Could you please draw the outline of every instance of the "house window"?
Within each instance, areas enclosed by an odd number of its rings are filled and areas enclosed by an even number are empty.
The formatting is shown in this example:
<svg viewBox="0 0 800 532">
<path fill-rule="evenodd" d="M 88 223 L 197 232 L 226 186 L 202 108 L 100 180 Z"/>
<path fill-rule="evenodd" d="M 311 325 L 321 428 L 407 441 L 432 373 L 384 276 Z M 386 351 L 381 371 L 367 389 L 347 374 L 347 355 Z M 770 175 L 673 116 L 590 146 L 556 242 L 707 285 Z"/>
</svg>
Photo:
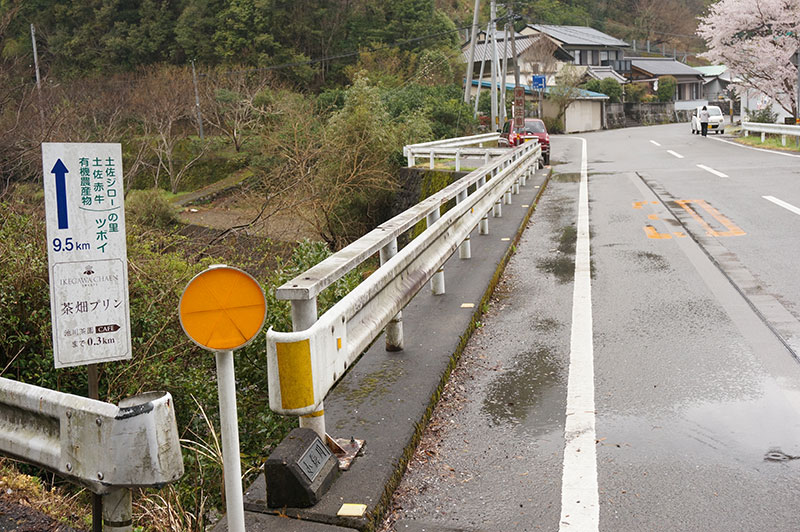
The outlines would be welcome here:
<svg viewBox="0 0 800 532">
<path fill-rule="evenodd" d="M 591 51 L 589 50 L 583 50 L 581 54 L 581 60 L 580 64 L 582 65 L 586 65 L 590 64 Z"/>
<path fill-rule="evenodd" d="M 581 51 L 579 50 L 573 50 L 572 53 L 574 60 L 574 64 L 578 65 L 581 64 Z"/>
<path fill-rule="evenodd" d="M 601 65 L 603 61 L 607 61 L 609 58 L 609 56 L 608 51 L 600 51 L 599 54 L 600 63 Z"/>
<path fill-rule="evenodd" d="M 599 65 L 599 54 L 598 50 L 591 51 L 592 55 L 592 59 L 590 63 L 592 65 Z"/>
</svg>

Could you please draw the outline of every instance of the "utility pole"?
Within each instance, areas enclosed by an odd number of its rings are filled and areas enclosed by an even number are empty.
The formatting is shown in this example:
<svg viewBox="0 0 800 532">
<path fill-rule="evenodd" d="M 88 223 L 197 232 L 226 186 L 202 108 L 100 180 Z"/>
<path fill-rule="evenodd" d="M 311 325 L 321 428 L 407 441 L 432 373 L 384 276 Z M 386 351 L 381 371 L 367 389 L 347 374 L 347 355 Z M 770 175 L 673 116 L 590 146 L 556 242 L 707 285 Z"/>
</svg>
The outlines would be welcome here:
<svg viewBox="0 0 800 532">
<path fill-rule="evenodd" d="M 478 85 L 476 93 L 476 98 L 474 106 L 474 118 L 477 118 L 478 109 L 484 71 L 485 64 L 488 54 L 489 47 L 488 46 L 489 32 L 490 22 L 487 26 L 486 34 L 486 38 L 484 44 L 482 57 L 481 61 L 480 70 L 478 81 Z"/>
<path fill-rule="evenodd" d="M 497 62 L 496 27 L 496 19 L 497 17 L 495 0 L 491 0 L 490 9 L 490 27 L 492 39 L 492 58 L 491 81 L 491 117 L 492 127 L 491 131 L 498 131 L 497 96 Z"/>
<path fill-rule="evenodd" d="M 503 57 L 500 96 L 500 120 L 503 125 L 507 119 L 506 105 L 507 87 L 507 74 L 508 52 L 508 43 L 509 39 L 508 32 L 508 22 L 506 21 L 504 25 L 504 36 Z"/>
<path fill-rule="evenodd" d="M 512 55 L 514 59 L 515 88 L 520 86 L 520 73 L 515 41 L 515 32 L 514 23 L 513 8 L 509 11 L 509 15 L 511 19 L 511 43 Z"/>
<path fill-rule="evenodd" d="M 42 107 L 41 88 L 41 82 L 38 58 L 37 45 L 35 35 L 35 29 L 33 24 L 31 22 L 30 28 L 32 43 L 32 47 L 34 59 L 36 81 L 41 123 L 42 130 L 44 131 L 45 120 L 44 119 L 44 112 Z"/>
<path fill-rule="evenodd" d="M 204 140 L 203 122 L 202 117 L 199 96 L 198 86 L 195 67 L 195 62 L 193 58 L 191 62 L 192 65 L 193 81 L 196 103 L 195 101 L 198 124 L 200 140 Z"/>
<path fill-rule="evenodd" d="M 464 102 L 468 104 L 470 103 L 472 81 L 475 52 L 478 29 L 478 23 L 480 0 L 475 0 L 472 29 L 471 35 L 469 56 L 468 59 L 465 84 Z M 479 91 L 480 89 L 480 78 L 479 80 Z"/>
</svg>

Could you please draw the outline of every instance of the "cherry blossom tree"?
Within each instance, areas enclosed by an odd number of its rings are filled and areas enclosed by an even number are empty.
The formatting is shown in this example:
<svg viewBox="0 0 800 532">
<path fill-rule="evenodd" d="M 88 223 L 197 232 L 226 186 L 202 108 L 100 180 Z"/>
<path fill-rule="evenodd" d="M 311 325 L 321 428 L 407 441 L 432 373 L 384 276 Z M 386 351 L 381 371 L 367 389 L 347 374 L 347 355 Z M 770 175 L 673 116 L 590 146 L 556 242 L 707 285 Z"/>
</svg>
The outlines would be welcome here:
<svg viewBox="0 0 800 532">
<path fill-rule="evenodd" d="M 800 2 L 796 0 L 720 0 L 710 6 L 706 15 L 700 19 L 697 34 L 706 41 L 708 51 L 702 55 L 714 63 L 727 65 L 733 77 L 742 80 L 735 85 L 741 88 L 758 90 L 775 101 L 788 112 L 793 113 L 796 107 L 797 79 L 797 69 L 792 63 L 793 56 L 800 47 Z"/>
</svg>

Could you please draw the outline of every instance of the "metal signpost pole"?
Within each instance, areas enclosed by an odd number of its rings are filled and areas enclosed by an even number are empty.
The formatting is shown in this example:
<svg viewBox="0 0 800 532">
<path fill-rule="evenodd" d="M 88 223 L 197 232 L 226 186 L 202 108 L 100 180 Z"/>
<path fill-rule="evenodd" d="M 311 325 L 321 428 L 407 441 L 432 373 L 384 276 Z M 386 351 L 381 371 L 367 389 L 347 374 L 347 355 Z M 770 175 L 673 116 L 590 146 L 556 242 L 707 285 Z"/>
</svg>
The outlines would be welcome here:
<svg viewBox="0 0 800 532">
<path fill-rule="evenodd" d="M 232 532 L 245 532 L 242 483 L 241 478 L 240 447 L 239 443 L 233 351 L 218 351 L 216 355 L 216 361 L 223 458 L 223 467 L 228 528 Z"/>
</svg>

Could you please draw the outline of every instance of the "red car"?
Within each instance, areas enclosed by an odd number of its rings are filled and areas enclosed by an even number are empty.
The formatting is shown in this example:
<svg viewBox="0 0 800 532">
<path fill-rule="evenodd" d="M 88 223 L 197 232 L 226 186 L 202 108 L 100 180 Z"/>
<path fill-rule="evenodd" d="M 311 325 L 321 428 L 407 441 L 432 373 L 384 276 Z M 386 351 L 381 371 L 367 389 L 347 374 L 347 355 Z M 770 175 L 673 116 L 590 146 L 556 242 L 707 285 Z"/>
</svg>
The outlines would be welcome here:
<svg viewBox="0 0 800 532">
<path fill-rule="evenodd" d="M 525 124 L 524 128 L 513 128 L 513 121 L 507 121 L 504 126 L 499 138 L 498 143 L 498 147 L 514 147 L 518 146 L 522 143 L 535 138 L 540 142 L 544 164 L 550 164 L 550 139 L 545 126 L 542 120 L 534 118 L 525 118 Z"/>
</svg>

